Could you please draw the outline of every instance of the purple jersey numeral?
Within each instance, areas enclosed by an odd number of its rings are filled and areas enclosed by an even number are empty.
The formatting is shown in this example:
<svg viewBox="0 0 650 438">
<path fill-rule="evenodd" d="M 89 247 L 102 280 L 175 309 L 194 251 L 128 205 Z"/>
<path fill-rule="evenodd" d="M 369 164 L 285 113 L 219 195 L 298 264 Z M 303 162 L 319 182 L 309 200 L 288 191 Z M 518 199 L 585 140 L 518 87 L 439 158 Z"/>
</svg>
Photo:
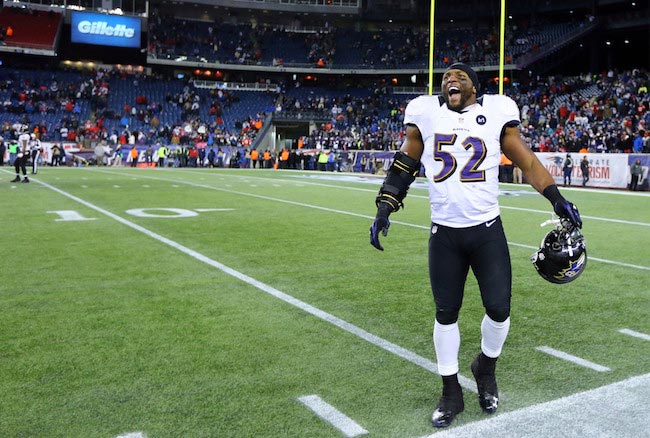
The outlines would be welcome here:
<svg viewBox="0 0 650 438">
<path fill-rule="evenodd" d="M 461 144 L 466 150 L 473 149 L 473 153 L 469 160 L 461 169 L 460 178 L 460 182 L 474 182 L 485 181 L 485 171 L 478 169 L 485 159 L 487 152 L 485 145 L 482 139 L 474 137 L 467 137 Z M 457 160 L 450 152 L 443 150 L 443 146 L 452 146 L 456 141 L 457 135 L 436 134 L 434 140 L 434 150 L 433 154 L 434 160 L 442 162 L 443 166 L 440 172 L 433 177 L 434 182 L 440 182 L 444 181 L 452 175 L 456 170 L 458 166 Z"/>
<path fill-rule="evenodd" d="M 482 139 L 474 137 L 467 137 L 462 144 L 466 151 L 473 147 L 473 154 L 461 171 L 460 178 L 461 182 L 474 182 L 485 181 L 485 171 L 478 169 L 486 157 L 487 151 L 485 144 Z"/>
<path fill-rule="evenodd" d="M 442 182 L 451 176 L 455 171 L 457 167 L 457 162 L 454 156 L 450 153 L 443 150 L 443 146 L 449 146 L 454 144 L 457 138 L 456 134 L 450 135 L 436 134 L 434 140 L 434 152 L 433 154 L 434 160 L 443 162 L 443 167 L 439 173 L 433 177 L 434 182 Z"/>
</svg>

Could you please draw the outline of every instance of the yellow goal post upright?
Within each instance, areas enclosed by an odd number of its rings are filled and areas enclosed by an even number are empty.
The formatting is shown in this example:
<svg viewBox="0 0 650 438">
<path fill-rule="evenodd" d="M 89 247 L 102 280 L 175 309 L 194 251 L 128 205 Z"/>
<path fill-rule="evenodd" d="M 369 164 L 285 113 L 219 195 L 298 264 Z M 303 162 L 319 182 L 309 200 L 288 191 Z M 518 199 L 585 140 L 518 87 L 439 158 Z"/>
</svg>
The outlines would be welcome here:
<svg viewBox="0 0 650 438">
<path fill-rule="evenodd" d="M 506 6 L 506 0 L 500 0 L 500 21 L 499 44 L 499 74 L 498 78 L 499 84 L 499 94 L 504 94 L 503 86 L 505 55 L 505 28 Z M 434 27 L 435 23 L 435 4 L 436 0 L 431 0 L 430 7 L 429 40 L 429 54 L 428 77 L 428 94 L 433 95 L 434 54 L 434 37 L 435 31 Z"/>
<path fill-rule="evenodd" d="M 435 31 L 434 27 L 435 17 L 435 0 L 431 0 L 430 7 L 429 37 L 429 54 L 428 77 L 428 94 L 433 96 L 433 83 L 434 61 L 434 37 Z"/>
<path fill-rule="evenodd" d="M 498 76 L 499 84 L 499 94 L 502 95 L 504 94 L 504 73 L 505 51 L 505 20 L 506 0 L 501 0 L 500 11 L 500 22 L 499 45 L 499 78 Z"/>
</svg>

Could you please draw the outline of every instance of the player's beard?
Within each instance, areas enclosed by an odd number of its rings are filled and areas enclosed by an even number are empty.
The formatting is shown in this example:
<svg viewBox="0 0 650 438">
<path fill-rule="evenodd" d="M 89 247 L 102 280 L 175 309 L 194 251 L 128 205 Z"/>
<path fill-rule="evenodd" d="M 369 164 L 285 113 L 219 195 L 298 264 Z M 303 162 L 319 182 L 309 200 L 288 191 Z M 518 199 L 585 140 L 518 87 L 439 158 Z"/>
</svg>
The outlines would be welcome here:
<svg viewBox="0 0 650 438">
<path fill-rule="evenodd" d="M 443 98 L 445 99 L 448 108 L 454 111 L 460 111 L 470 104 L 474 92 L 470 89 L 461 89 L 460 93 L 450 96 L 447 90 L 443 92 Z"/>
</svg>

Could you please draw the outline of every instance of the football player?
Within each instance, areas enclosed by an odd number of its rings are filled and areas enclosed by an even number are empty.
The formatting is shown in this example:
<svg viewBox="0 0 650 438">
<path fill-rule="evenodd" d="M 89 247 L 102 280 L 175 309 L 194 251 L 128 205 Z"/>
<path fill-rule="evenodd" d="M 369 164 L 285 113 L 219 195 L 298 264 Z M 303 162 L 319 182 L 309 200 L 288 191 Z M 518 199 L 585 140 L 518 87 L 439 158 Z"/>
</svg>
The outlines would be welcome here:
<svg viewBox="0 0 650 438">
<path fill-rule="evenodd" d="M 15 182 L 30 183 L 28 176 L 27 178 L 26 166 L 30 156 L 30 135 L 24 131 L 19 134 L 18 139 L 18 150 L 14 164 L 16 173 L 16 177 L 10 182 Z M 22 182 L 20 176 L 20 171 L 22 171 L 23 177 Z"/>
<path fill-rule="evenodd" d="M 498 199 L 498 170 L 502 152 L 520 168 L 530 184 L 550 201 L 556 213 L 579 229 L 582 225 L 578 209 L 561 195 L 552 177 L 521 138 L 518 126 L 520 122 L 519 109 L 513 100 L 503 95 L 485 95 L 478 97 L 479 84 L 477 74 L 466 64 L 454 63 L 443 74 L 441 95 L 421 96 L 409 102 L 405 112 L 406 137 L 391 166 L 376 199 L 377 215 L 370 229 L 370 243 L 378 249 L 383 250 L 379 240 L 380 233 L 386 236 L 390 224 L 389 215 L 401 208 L 408 189 L 423 165 L 429 188 L 431 223 L 429 238 L 429 274 L 436 310 L 433 337 L 439 373 L 442 377 L 442 395 L 432 415 L 432 425 L 446 428 L 464 408 L 463 394 L 458 380 L 460 337 L 458 322 L 466 280 L 470 267 L 477 280 L 485 312 L 481 325 L 481 349 L 470 367 L 477 384 L 479 405 L 485 413 L 495 413 L 499 403 L 495 369 L 510 327 L 511 288 L 512 278 L 509 251 L 501 220 Z"/>
</svg>

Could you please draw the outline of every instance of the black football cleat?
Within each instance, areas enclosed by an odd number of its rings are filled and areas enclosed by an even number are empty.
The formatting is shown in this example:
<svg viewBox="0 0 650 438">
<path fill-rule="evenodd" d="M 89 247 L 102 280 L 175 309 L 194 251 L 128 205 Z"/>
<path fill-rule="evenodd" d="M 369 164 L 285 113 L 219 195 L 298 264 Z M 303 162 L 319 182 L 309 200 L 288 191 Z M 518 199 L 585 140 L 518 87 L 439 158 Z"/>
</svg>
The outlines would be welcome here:
<svg viewBox="0 0 650 438">
<path fill-rule="evenodd" d="M 448 427 L 456 416 L 464 410 L 464 403 L 462 391 L 458 395 L 448 396 L 443 394 L 437 406 L 432 415 L 432 426 L 439 428 L 443 428 Z"/>
<path fill-rule="evenodd" d="M 30 183 L 30 180 L 26 177 L 20 182 L 23 183 Z"/>
<path fill-rule="evenodd" d="M 493 370 L 490 372 L 481 369 L 479 360 L 480 354 L 478 355 L 471 365 L 471 371 L 475 378 L 477 384 L 479 404 L 485 413 L 492 414 L 496 412 L 499 402 L 497 384 L 495 374 Z"/>
<path fill-rule="evenodd" d="M 20 177 L 16 176 L 18 177 L 15 177 L 12 181 L 11 179 L 12 184 L 14 182 L 19 182 L 21 181 Z"/>
</svg>

